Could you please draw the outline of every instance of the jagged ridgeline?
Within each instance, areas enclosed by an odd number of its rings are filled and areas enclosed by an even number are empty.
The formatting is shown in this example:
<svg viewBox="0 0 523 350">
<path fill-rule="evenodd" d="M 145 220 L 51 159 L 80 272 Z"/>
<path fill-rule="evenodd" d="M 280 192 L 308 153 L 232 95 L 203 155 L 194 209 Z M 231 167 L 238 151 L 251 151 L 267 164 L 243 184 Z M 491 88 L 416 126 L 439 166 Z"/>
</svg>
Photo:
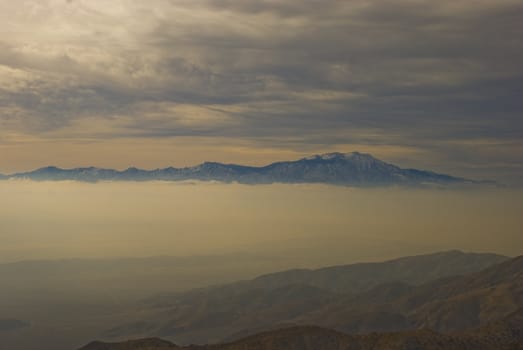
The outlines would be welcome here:
<svg viewBox="0 0 523 350">
<path fill-rule="evenodd" d="M 313 156 L 293 161 L 276 162 L 266 166 L 258 167 L 212 162 L 206 162 L 193 167 L 177 168 L 172 167 L 150 170 L 145 170 L 132 167 L 122 171 L 92 167 L 83 168 L 65 169 L 52 166 L 38 169 L 33 171 L 14 174 L 0 177 L 0 179 L 18 178 L 40 181 L 49 181 L 70 180 L 90 182 L 105 181 L 151 181 L 155 180 L 168 181 L 196 180 L 205 181 L 217 181 L 229 183 L 235 182 L 245 184 L 296 183 L 319 183 L 354 186 L 384 186 L 397 185 L 404 186 L 443 185 L 460 185 L 483 184 L 487 183 L 424 170 L 402 168 L 375 158 L 368 154 L 354 152 L 352 153 L 331 153 Z"/>
</svg>

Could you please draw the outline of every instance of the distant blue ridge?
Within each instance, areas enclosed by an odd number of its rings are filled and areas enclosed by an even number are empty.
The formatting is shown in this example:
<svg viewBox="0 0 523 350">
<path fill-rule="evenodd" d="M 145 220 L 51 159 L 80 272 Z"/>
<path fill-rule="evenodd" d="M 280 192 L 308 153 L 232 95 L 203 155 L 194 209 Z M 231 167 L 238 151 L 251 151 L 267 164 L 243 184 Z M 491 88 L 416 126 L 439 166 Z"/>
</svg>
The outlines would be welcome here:
<svg viewBox="0 0 523 350">
<path fill-rule="evenodd" d="M 354 152 L 350 153 L 329 153 L 312 156 L 293 161 L 282 161 L 259 167 L 213 162 L 205 162 L 194 167 L 176 168 L 171 167 L 152 170 L 145 170 L 132 167 L 122 171 L 92 167 L 83 168 L 63 169 L 53 166 L 45 167 L 32 171 L 0 176 L 1 179 L 28 179 L 38 181 L 50 181 L 71 180 L 87 182 L 110 181 L 176 181 L 189 180 L 216 181 L 228 183 L 257 184 L 286 183 L 290 184 L 305 183 L 319 183 L 350 186 L 366 187 L 387 186 L 435 186 L 493 184 L 492 182 L 477 181 L 434 172 L 425 170 L 405 169 L 382 161 L 369 154 Z"/>
</svg>

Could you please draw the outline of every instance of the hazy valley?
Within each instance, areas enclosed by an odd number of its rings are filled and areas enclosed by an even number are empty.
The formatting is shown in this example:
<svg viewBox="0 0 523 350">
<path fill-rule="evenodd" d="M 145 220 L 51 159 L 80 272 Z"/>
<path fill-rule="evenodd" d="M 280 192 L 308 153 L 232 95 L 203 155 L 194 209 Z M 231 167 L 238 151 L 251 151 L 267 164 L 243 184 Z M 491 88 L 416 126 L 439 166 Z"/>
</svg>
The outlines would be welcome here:
<svg viewBox="0 0 523 350">
<path fill-rule="evenodd" d="M 511 259 L 497 254 L 478 254 L 449 251 L 397 259 L 380 263 L 363 263 L 315 269 L 289 270 L 211 287 L 193 289 L 198 285 L 234 278 L 227 266 L 228 257 L 121 259 L 110 261 L 71 261 L 39 262 L 40 268 L 34 269 L 34 263 L 25 263 L 25 277 L 35 283 L 34 287 L 22 286 L 16 295 L 3 295 L 3 299 L 16 303 L 2 306 L 2 311 L 21 316 L 30 321 L 19 320 L 3 321 L 4 326 L 0 332 L 0 345 L 5 348 L 36 349 L 39 343 L 54 349 L 74 349 L 94 338 L 113 340 L 160 337 L 179 345 L 196 343 L 202 345 L 223 342 L 234 344 L 247 336 L 270 330 L 264 337 L 287 337 L 287 332 L 276 329 L 301 326 L 290 331 L 291 343 L 312 337 L 322 341 L 334 337 L 340 349 L 351 349 L 354 343 L 368 344 L 382 338 L 351 337 L 326 330 L 331 329 L 348 334 L 363 334 L 421 329 L 431 329 L 442 334 L 420 332 L 383 335 L 385 343 L 397 338 L 402 342 L 413 337 L 423 342 L 453 342 L 458 332 L 467 339 L 477 339 L 474 328 L 494 326 L 511 318 L 523 306 L 522 258 Z M 154 282 L 154 273 L 144 285 L 136 268 L 137 260 L 145 271 L 161 270 L 157 280 L 184 281 L 180 271 L 192 276 L 192 283 L 178 285 L 178 292 L 140 298 L 136 295 L 162 289 Z M 15 285 L 13 278 L 6 274 L 14 264 L 3 264 L 1 278 Z M 50 278 L 54 274 L 69 276 L 69 283 L 58 284 Z M 113 276 L 104 282 L 91 279 L 100 275 L 100 265 L 105 270 L 112 265 L 104 277 Z M 223 276 L 210 276 L 216 269 L 217 263 L 221 263 Z M 30 272 L 34 273 L 47 282 L 47 291 Z M 193 269 L 203 269 L 210 274 L 195 276 Z M 135 287 L 121 282 L 135 277 Z M 139 342 L 128 349 L 146 349 Z M 90 284 L 99 290 L 81 288 Z M 322 326 L 326 329 L 304 327 L 310 325 Z M 107 349 L 92 345 L 86 349 Z M 236 264 L 242 260 L 235 256 Z M 155 345 L 151 349 L 164 349 Z M 484 337 L 482 329 L 478 337 Z M 268 350 L 274 345 L 265 345 Z"/>
<path fill-rule="evenodd" d="M 433 189 L 365 189 L 320 185 L 250 185 L 207 183 L 141 182 L 102 182 L 95 184 L 71 182 L 39 182 L 11 180 L 1 182 L 0 225 L 2 237 L 0 275 L 2 286 L 0 293 L 0 348 L 23 350 L 40 349 L 41 343 L 54 350 L 76 349 L 95 339 L 118 340 L 152 336 L 161 337 L 180 345 L 192 343 L 203 344 L 234 340 L 261 331 L 292 325 L 316 325 L 351 333 L 406 330 L 426 325 L 434 330 L 447 331 L 446 324 L 451 328 L 484 326 L 485 322 L 512 311 L 516 302 L 506 293 L 516 287 L 495 287 L 496 293 L 485 293 L 480 285 L 468 295 L 451 295 L 449 290 L 467 287 L 452 279 L 431 283 L 443 277 L 458 274 L 467 275 L 516 255 L 523 249 L 519 192 L 500 189 L 439 190 Z M 437 251 L 446 253 L 398 260 L 382 264 L 366 264 L 398 257 L 431 253 Z M 463 254 L 450 248 L 471 251 L 493 251 L 499 254 Z M 477 312 L 480 304 L 493 310 Z"/>
</svg>

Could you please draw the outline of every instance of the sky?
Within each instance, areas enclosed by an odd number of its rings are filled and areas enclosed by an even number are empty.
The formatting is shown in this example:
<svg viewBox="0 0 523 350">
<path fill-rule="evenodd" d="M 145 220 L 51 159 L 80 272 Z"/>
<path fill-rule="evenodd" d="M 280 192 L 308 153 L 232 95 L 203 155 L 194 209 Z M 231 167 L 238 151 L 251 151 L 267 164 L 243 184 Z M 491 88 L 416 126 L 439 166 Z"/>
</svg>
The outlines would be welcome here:
<svg viewBox="0 0 523 350">
<path fill-rule="evenodd" d="M 131 166 L 147 168 L 194 165 L 206 160 L 258 165 L 331 151 L 362 151 L 404 167 L 416 167 L 478 179 L 491 179 L 510 184 L 523 184 L 523 3 L 519 0 L 407 0 L 296 1 L 292 0 L 19 0 L 0 0 L 0 173 L 30 170 L 43 166 L 96 166 L 122 169 Z"/>
</svg>

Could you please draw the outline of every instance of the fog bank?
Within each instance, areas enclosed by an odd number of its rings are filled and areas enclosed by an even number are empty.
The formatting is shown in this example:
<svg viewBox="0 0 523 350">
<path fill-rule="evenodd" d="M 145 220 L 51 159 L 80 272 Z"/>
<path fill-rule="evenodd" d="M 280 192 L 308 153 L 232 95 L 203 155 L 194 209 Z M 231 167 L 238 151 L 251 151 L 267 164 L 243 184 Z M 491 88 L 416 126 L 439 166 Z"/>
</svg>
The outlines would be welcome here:
<svg viewBox="0 0 523 350">
<path fill-rule="evenodd" d="M 317 266 L 366 260 L 373 260 L 446 249 L 460 249 L 468 251 L 488 251 L 517 256 L 523 252 L 522 217 L 523 193 L 500 189 L 458 191 L 390 189 L 359 189 L 320 185 L 247 185 L 206 183 L 128 182 L 91 184 L 71 182 L 1 181 L 0 186 L 0 218 L 0 262 L 34 259 L 55 259 L 73 257 L 104 257 L 170 255 L 215 255 L 239 252 L 287 259 L 289 266 Z"/>
</svg>

